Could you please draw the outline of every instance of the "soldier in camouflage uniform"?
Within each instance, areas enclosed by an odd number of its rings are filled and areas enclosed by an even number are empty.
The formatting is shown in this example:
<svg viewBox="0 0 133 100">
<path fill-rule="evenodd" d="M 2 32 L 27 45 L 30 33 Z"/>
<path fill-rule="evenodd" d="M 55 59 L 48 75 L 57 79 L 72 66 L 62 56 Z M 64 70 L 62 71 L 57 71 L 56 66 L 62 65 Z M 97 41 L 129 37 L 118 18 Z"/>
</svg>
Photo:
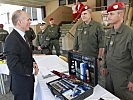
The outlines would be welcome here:
<svg viewBox="0 0 133 100">
<path fill-rule="evenodd" d="M 53 46 L 54 46 L 56 51 L 56 55 L 59 56 L 60 54 L 60 50 L 59 39 L 61 34 L 60 34 L 59 30 L 59 26 L 55 24 L 54 23 L 54 19 L 52 18 L 51 17 L 49 23 L 50 21 L 50 25 L 48 25 L 47 30 L 48 35 L 49 33 L 50 39 L 50 48 L 52 52 Z"/>
<path fill-rule="evenodd" d="M 47 27 L 45 22 L 41 23 L 40 22 L 40 27 L 41 31 L 37 34 L 36 45 L 37 43 L 37 50 L 33 52 L 35 53 L 40 54 L 50 54 L 51 53 L 50 49 L 49 45 L 50 47 L 50 39 L 47 33 L 46 32 L 46 27 Z"/>
<path fill-rule="evenodd" d="M 104 50 L 103 47 L 104 47 L 103 38 L 104 32 L 102 28 L 101 27 L 100 23 L 96 22 L 97 21 L 92 20 L 91 15 L 91 10 L 89 6 L 85 5 L 81 10 L 81 18 L 83 21 L 83 23 L 82 23 L 77 27 L 75 35 L 74 48 L 73 52 L 74 51 L 77 51 L 85 55 L 95 57 L 97 58 L 98 56 L 99 60 L 98 62 L 100 63 L 102 61 L 103 51 Z"/>
<path fill-rule="evenodd" d="M 25 32 L 25 38 L 27 38 L 27 40 L 29 43 L 31 50 L 34 50 L 34 46 L 32 41 L 36 38 L 36 35 L 33 29 L 30 27 L 28 31 Z"/>
<path fill-rule="evenodd" d="M 106 83 L 105 85 L 106 89 L 123 100 L 133 100 L 133 30 L 123 23 L 124 14 L 125 8 L 125 4 L 122 2 L 115 2 L 115 3 L 109 6 L 107 10 L 108 14 L 108 22 L 111 24 L 113 24 L 113 28 L 109 31 L 107 32 L 106 36 L 106 40 L 105 45 L 106 43 L 105 50 L 105 61 L 104 65 L 103 72 L 102 72 L 105 77 L 106 74 Z"/>
<path fill-rule="evenodd" d="M 0 24 L 0 53 L 4 52 L 4 47 L 6 37 L 10 34 L 5 30 L 3 29 L 4 25 L 2 24 Z"/>
</svg>

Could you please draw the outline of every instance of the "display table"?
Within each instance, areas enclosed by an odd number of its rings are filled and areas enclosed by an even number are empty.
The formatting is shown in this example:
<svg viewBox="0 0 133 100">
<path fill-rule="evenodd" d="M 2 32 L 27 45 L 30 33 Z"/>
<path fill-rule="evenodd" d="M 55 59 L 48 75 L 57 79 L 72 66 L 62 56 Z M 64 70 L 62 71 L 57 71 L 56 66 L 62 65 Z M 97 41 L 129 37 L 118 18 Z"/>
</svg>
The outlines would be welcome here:
<svg viewBox="0 0 133 100">
<path fill-rule="evenodd" d="M 57 78 L 59 78 L 59 77 L 52 74 L 51 71 L 53 70 L 57 70 L 61 72 L 68 71 L 68 66 L 67 62 L 64 61 L 57 56 L 56 55 L 52 55 L 46 56 L 48 55 L 42 56 L 43 55 L 39 56 L 34 56 L 34 58 L 39 67 L 39 72 L 36 78 L 35 87 L 34 100 L 58 100 L 59 98 L 54 97 L 54 96 L 51 92 L 47 85 L 46 84 L 47 82 Z M 50 78 L 45 78 L 45 77 L 49 77 Z"/>
<path fill-rule="evenodd" d="M 9 75 L 9 70 L 6 64 L 0 64 L 0 74 L 4 74 Z"/>
<path fill-rule="evenodd" d="M 40 56 L 34 56 L 34 58 L 39 67 L 39 71 L 41 75 L 46 76 L 53 73 L 50 72 L 53 70 L 58 70 L 59 72 L 68 71 L 68 63 L 58 57 L 59 56 L 53 55 L 43 55 L 45 56 L 42 55 Z"/>
<path fill-rule="evenodd" d="M 3 76 L 2 74 L 9 75 L 9 70 L 6 64 L 0 64 L 0 89 L 2 94 L 3 94 L 7 93 L 5 91 L 4 81 Z"/>
<path fill-rule="evenodd" d="M 92 95 L 85 99 L 86 100 L 99 100 L 101 98 L 105 100 L 121 100 L 115 96 L 102 87 L 99 85 L 98 85 L 94 87 L 94 91 Z"/>
<path fill-rule="evenodd" d="M 51 92 L 47 85 L 45 84 L 60 77 L 56 76 L 55 76 L 49 71 L 56 70 L 60 72 L 64 72 L 68 71 L 68 64 L 64 61 L 58 57 L 53 55 L 51 56 L 34 56 L 35 59 L 39 67 L 39 75 L 38 73 L 36 81 L 37 85 L 36 83 L 35 93 L 34 100 L 56 100 L 60 99 L 58 97 L 54 97 Z M 103 98 L 105 100 L 121 100 L 103 88 L 99 85 L 98 84 L 95 88 L 94 86 L 94 91 L 92 95 L 84 100 L 100 100 L 98 99 Z"/>
<path fill-rule="evenodd" d="M 60 72 L 64 72 L 68 71 L 68 66 L 67 62 L 64 61 L 57 56 L 53 55 L 45 56 L 46 55 L 41 55 L 39 56 L 34 56 L 34 58 L 39 67 L 39 72 L 37 76 L 35 76 L 35 85 L 34 100 L 59 100 L 59 98 L 54 96 L 51 92 L 47 85 L 46 84 L 46 83 L 56 79 L 59 78 L 59 77 L 52 74 L 51 72 L 52 70 L 56 70 Z M 94 91 L 92 95 L 84 100 L 100 100 L 98 99 L 103 98 L 105 100 L 121 100 L 119 99 L 115 96 L 110 93 L 99 85 L 98 84 L 95 88 L 94 86 Z M 9 75 L 9 71 L 7 65 L 5 64 L 1 64 L 0 67 L 0 74 L 5 74 Z"/>
<path fill-rule="evenodd" d="M 43 79 L 39 74 L 37 78 L 38 78 L 37 82 L 38 80 L 38 84 L 37 85 L 39 86 L 36 86 L 35 91 L 35 96 L 34 100 L 61 100 L 58 98 L 53 96 L 51 92 L 47 86 L 46 83 L 56 79 L 60 77 L 56 76 L 54 76 L 49 78 Z M 84 100 L 100 100 L 98 99 L 103 98 L 105 100 L 121 100 L 109 92 L 105 89 L 103 88 L 99 85 L 98 85 L 94 87 L 94 91 L 92 95 Z"/>
</svg>

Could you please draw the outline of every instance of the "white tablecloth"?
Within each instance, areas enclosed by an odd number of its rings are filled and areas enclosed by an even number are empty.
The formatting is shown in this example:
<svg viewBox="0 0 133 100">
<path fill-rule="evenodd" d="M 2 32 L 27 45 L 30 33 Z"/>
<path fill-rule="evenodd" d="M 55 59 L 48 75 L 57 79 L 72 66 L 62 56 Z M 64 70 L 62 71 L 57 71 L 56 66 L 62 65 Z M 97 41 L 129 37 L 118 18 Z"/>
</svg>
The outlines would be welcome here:
<svg viewBox="0 0 133 100">
<path fill-rule="evenodd" d="M 99 100 L 101 98 L 105 100 L 121 100 L 109 92 L 99 85 L 98 85 L 96 86 L 95 87 L 92 95 L 85 99 L 86 100 Z"/>
<path fill-rule="evenodd" d="M 9 70 L 6 64 L 0 64 L 0 89 L 2 94 L 5 94 L 6 93 L 4 83 L 4 79 L 2 74 L 10 75 L 9 74 Z M 7 79 L 6 75 L 5 78 L 6 79 Z"/>
<path fill-rule="evenodd" d="M 58 70 L 60 72 L 68 71 L 68 63 L 59 58 L 58 56 L 54 55 L 46 55 L 44 56 L 34 56 L 34 58 L 36 62 L 38 65 L 39 69 L 39 73 L 36 78 L 35 90 L 34 99 L 35 100 L 57 100 L 60 98 L 55 98 L 52 94 L 50 90 L 46 84 L 47 82 L 60 77 L 57 76 L 54 76 L 50 78 L 45 79 L 44 80 L 42 76 L 52 75 L 54 74 L 50 72 L 53 70 Z"/>
<path fill-rule="evenodd" d="M 4 74 L 9 75 L 9 70 L 6 64 L 0 64 L 0 74 Z"/>
<path fill-rule="evenodd" d="M 42 75 L 45 76 L 49 74 L 53 74 L 50 72 L 53 70 L 58 70 L 59 72 L 68 71 L 68 63 L 64 61 L 57 56 L 55 55 L 47 55 L 43 56 L 34 56 L 34 58 L 39 67 L 39 70 Z"/>
</svg>

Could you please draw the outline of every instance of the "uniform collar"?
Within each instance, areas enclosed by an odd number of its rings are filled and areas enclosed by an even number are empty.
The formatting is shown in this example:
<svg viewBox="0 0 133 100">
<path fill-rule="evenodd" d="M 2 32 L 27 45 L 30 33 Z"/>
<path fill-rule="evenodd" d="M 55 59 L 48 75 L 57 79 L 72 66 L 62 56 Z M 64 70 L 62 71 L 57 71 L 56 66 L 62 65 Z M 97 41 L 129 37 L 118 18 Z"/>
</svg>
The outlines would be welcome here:
<svg viewBox="0 0 133 100">
<path fill-rule="evenodd" d="M 15 27 L 13 28 L 21 35 L 24 40 L 25 40 L 24 35 L 26 34 L 17 28 Z"/>
<path fill-rule="evenodd" d="M 50 25 L 50 27 L 53 27 L 56 25 L 54 23 L 53 26 Z"/>
<path fill-rule="evenodd" d="M 94 23 L 94 21 L 92 19 L 89 24 L 91 27 Z"/>
<path fill-rule="evenodd" d="M 117 33 L 122 33 L 122 32 L 124 28 L 124 24 L 122 23 L 119 29 L 116 30 Z"/>
<path fill-rule="evenodd" d="M 94 22 L 92 19 L 89 24 L 87 24 L 83 22 L 83 27 L 85 28 L 89 26 L 91 26 L 95 23 Z"/>
<path fill-rule="evenodd" d="M 124 25 L 123 22 L 120 27 L 118 28 L 120 29 L 115 30 L 113 26 L 113 29 L 112 27 L 111 34 L 119 34 L 120 33 L 121 34 L 124 28 L 123 29 Z"/>
</svg>

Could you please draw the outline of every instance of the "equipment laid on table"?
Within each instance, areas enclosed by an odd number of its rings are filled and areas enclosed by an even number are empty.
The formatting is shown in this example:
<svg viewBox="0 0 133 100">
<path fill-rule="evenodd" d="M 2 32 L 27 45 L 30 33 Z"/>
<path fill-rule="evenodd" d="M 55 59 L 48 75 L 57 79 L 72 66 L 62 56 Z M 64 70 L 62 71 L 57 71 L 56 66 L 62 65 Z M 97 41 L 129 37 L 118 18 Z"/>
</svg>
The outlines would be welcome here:
<svg viewBox="0 0 133 100">
<path fill-rule="evenodd" d="M 0 64 L 6 64 L 6 55 L 2 53 L 0 53 Z"/>
<path fill-rule="evenodd" d="M 98 80 L 97 67 L 97 59 L 93 57 L 84 56 L 84 55 L 70 51 L 68 53 L 68 59 L 69 71 L 69 75 L 64 74 L 54 70 L 51 72 L 58 76 L 61 78 L 48 82 L 47 84 L 50 89 L 54 95 L 58 97 L 62 100 L 82 100 L 90 96 L 93 92 L 93 87 L 97 85 Z"/>
</svg>

